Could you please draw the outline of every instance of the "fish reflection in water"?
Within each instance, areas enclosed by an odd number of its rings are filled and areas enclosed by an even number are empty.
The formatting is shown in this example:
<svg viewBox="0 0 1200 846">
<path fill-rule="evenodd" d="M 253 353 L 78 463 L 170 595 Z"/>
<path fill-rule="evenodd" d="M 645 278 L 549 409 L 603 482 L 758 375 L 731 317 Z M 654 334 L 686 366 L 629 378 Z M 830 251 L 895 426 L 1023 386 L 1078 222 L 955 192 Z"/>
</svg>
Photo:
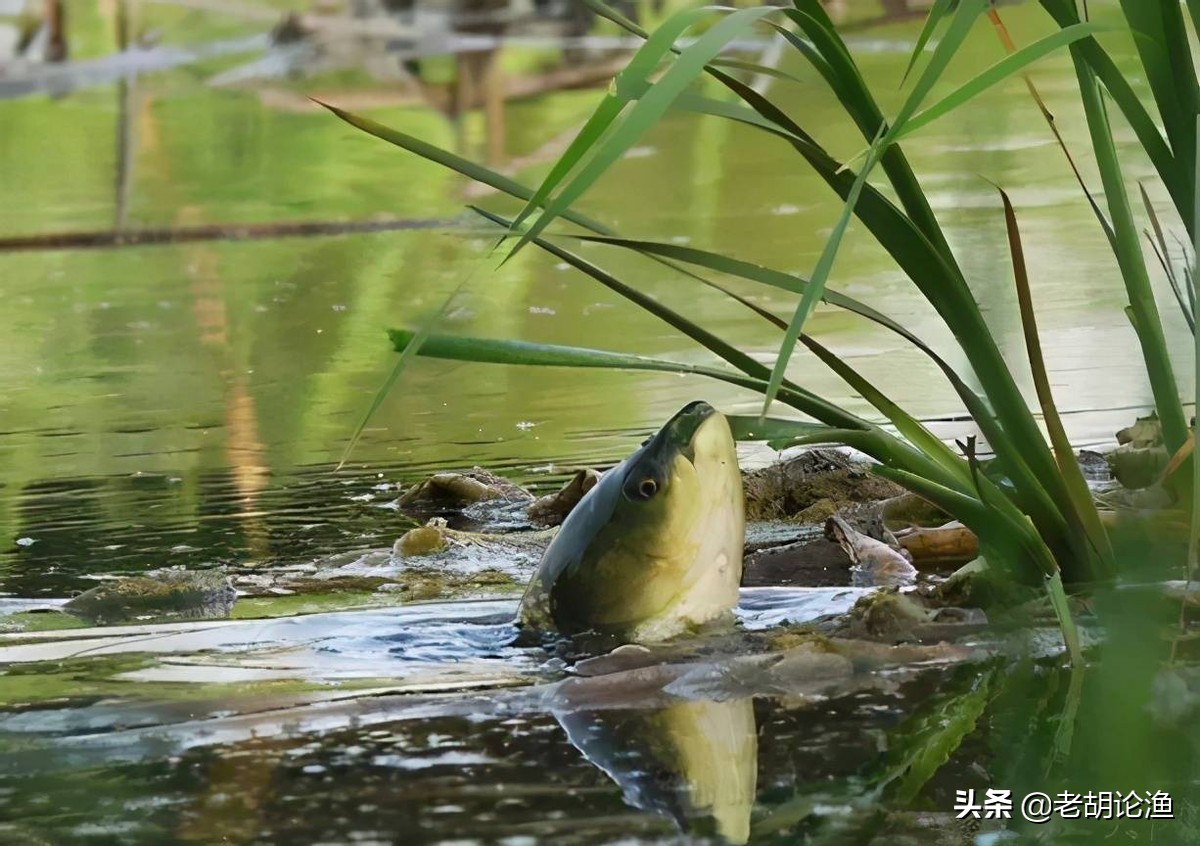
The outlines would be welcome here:
<svg viewBox="0 0 1200 846">
<path fill-rule="evenodd" d="M 554 714 L 572 742 L 588 761 L 606 773 L 622 789 L 624 801 L 636 808 L 670 816 L 686 834 L 715 835 L 730 843 L 741 844 L 748 840 L 757 778 L 757 736 L 752 701 L 748 698 L 726 701 L 686 701 L 651 710 L 572 711 Z"/>
</svg>

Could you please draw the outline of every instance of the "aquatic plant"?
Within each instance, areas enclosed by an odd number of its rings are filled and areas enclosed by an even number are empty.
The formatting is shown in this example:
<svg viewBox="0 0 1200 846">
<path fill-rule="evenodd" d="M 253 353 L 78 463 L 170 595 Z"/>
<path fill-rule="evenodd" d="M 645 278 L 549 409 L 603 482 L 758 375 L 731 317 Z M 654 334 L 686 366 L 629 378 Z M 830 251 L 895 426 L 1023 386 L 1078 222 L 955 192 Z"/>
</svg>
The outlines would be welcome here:
<svg viewBox="0 0 1200 846">
<path fill-rule="evenodd" d="M 704 375 L 759 392 L 764 399 L 762 416 L 733 419 L 737 436 L 784 444 L 845 443 L 877 459 L 877 471 L 953 513 L 978 534 L 987 558 L 1027 584 L 1045 581 L 1073 654 L 1078 651 L 1062 585 L 1110 579 L 1117 571 L 1111 544 L 1057 413 L 1042 358 L 1016 212 L 1000 190 L 1027 349 L 1048 441 L 1021 393 L 901 144 L 923 128 L 1055 50 L 1070 49 L 1107 212 L 1079 182 L 1108 238 L 1128 294 L 1127 312 L 1136 330 L 1168 450 L 1181 450 L 1189 434 L 1107 113 L 1106 98 L 1116 105 L 1154 165 L 1190 238 L 1195 235 L 1196 116 L 1200 98 L 1180 4 L 1174 0 L 1124 0 L 1119 4 L 1164 128 L 1160 133 L 1148 108 L 1095 37 L 1103 28 L 1083 18 L 1070 0 L 1040 0 L 1058 29 L 1018 50 L 988 0 L 935 1 L 907 66 L 908 92 L 898 112 L 887 118 L 819 0 L 795 0 L 792 7 L 689 9 L 673 14 L 651 33 L 598 3 L 589 3 L 602 15 L 645 40 L 571 144 L 536 189 L 365 118 L 330 107 L 340 118 L 369 133 L 525 202 L 513 219 L 475 208 L 496 230 L 510 257 L 532 243 L 680 330 L 729 366 L 707 367 L 594 349 L 439 335 L 428 324 L 419 331 L 395 330 L 390 337 L 404 360 L 415 354 L 468 361 L 548 366 L 620 368 Z M 787 145 L 845 201 L 843 209 L 808 279 L 691 246 L 620 237 L 575 209 L 585 191 L 671 109 L 683 109 L 771 134 Z M 927 355 L 951 383 L 996 458 L 980 461 L 973 439 L 953 449 L 823 344 L 803 331 L 817 301 L 840 307 L 887 328 Z M 565 237 L 635 252 L 726 294 L 782 333 L 774 367 L 767 367 L 709 330 L 634 288 L 564 246 Z M 826 286 L 851 216 L 857 217 L 939 314 L 962 348 L 971 373 L 961 374 L 921 339 L 879 310 Z M 844 163 L 833 157 L 786 107 L 738 77 L 741 72 L 789 78 L 783 71 L 721 56 L 724 46 L 756 27 L 774 32 L 818 72 L 866 141 L 864 152 Z M 847 412 L 784 376 L 796 343 L 806 346 L 877 409 L 891 428 Z M 929 96 L 977 23 L 987 14 L 1009 54 L 932 105 Z M 702 275 L 708 271 L 788 291 L 799 299 L 787 322 Z M 765 416 L 776 401 L 817 421 L 799 422 Z M 733 97 L 711 98 L 696 81 L 705 75 Z M 1025 79 L 1062 148 L 1067 151 L 1030 78 Z M 554 223 L 574 225 L 569 234 L 548 231 Z M 1190 305 L 1184 286 L 1176 283 L 1181 305 Z M 874 172 L 881 170 L 887 186 L 872 184 Z M 1157 218 L 1155 243 L 1166 250 Z M 1200 4 L 1187 4 L 1194 19 Z"/>
</svg>

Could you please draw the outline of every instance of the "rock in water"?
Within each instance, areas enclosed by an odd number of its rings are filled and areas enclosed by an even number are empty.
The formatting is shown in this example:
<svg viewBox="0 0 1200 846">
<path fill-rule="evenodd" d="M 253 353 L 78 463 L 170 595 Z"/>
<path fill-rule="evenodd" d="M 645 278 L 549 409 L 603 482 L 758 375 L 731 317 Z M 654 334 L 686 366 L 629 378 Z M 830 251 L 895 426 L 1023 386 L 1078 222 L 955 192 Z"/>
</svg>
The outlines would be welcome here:
<svg viewBox="0 0 1200 846">
<path fill-rule="evenodd" d="M 238 593 L 224 572 L 219 570 L 189 571 L 179 567 L 149 572 L 144 576 L 123 578 L 97 586 L 75 597 L 62 606 L 63 610 L 90 622 L 103 625 L 135 621 L 156 621 L 174 619 L 212 619 L 229 617 Z"/>
<path fill-rule="evenodd" d="M 519 486 L 481 467 L 477 467 L 465 472 L 438 472 L 403 492 L 396 503 L 402 510 L 424 506 L 462 507 L 475 503 L 496 501 L 522 503 L 533 502 L 533 496 Z"/>
<path fill-rule="evenodd" d="M 705 402 L 694 402 L 684 407 L 651 439 L 619 466 L 606 473 L 570 513 L 544 555 L 521 603 L 520 622 L 525 628 L 571 635 L 593 632 L 632 642 L 663 640 L 710 621 L 729 616 L 738 599 L 745 531 L 742 487 L 733 439 L 726 419 Z"/>
<path fill-rule="evenodd" d="M 550 526 L 560 525 L 569 513 L 600 480 L 601 474 L 589 468 L 577 471 L 559 491 L 540 497 L 528 506 L 527 513 L 529 518 L 535 525 Z"/>
<path fill-rule="evenodd" d="M 813 449 L 745 475 L 746 511 L 751 520 L 799 519 L 805 522 L 821 521 L 837 511 L 856 504 L 885 499 L 904 493 L 897 484 L 871 473 L 868 465 L 835 450 L 827 449 Z"/>
</svg>

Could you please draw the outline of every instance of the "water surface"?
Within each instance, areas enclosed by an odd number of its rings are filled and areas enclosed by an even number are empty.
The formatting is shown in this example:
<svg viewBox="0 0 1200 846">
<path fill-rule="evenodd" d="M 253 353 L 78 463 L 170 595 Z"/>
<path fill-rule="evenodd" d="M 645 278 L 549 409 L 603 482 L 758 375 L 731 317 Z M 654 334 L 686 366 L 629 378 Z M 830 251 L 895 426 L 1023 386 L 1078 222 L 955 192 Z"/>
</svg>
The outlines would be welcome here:
<svg viewBox="0 0 1200 846">
<path fill-rule="evenodd" d="M 389 543 L 406 524 L 387 504 L 404 484 L 436 468 L 482 465 L 543 488 L 574 466 L 615 462 L 685 402 L 702 396 L 729 413 L 756 410 L 757 398 L 722 384 L 672 376 L 511 368 L 417 360 L 385 400 L 345 469 L 334 471 L 350 436 L 394 362 L 383 331 L 418 324 L 464 281 L 441 326 L 444 332 L 582 345 L 705 363 L 711 358 L 673 330 L 532 248 L 498 270 L 487 239 L 461 211 L 467 200 L 509 213 L 513 205 L 278 94 L 354 92 L 344 79 L 217 89 L 205 81 L 240 60 L 219 58 L 65 93 L 0 101 L 0 236 L 113 228 L 403 217 L 435 228 L 345 236 L 0 254 L 0 288 L 7 328 L 0 340 L 0 597 L 44 600 L 93 586 L 92 578 L 173 564 L 271 567 Z M 644 736 L 684 736 L 708 719 L 736 727 L 756 788 L 727 802 L 751 814 L 753 842 L 971 842 L 946 816 L 956 789 L 985 786 L 988 767 L 1035 786 L 1067 691 L 1061 670 L 1024 663 L 1000 680 L 986 667 L 925 667 L 817 698 L 764 691 L 736 700 L 701 695 L 560 714 L 519 691 L 562 675 L 544 655 L 508 650 L 498 618 L 469 632 L 422 629 L 398 611 L 261 623 L 263 636 L 295 647 L 266 661 L 246 643 L 196 677 L 198 649 L 219 649 L 222 628 L 165 662 L 140 649 L 14 655 L 0 683 L 15 692 L 0 717 L 3 758 L 29 768 L 0 776 L 0 833 L 20 843 L 678 843 L 678 821 L 691 822 L 668 771 L 657 783 Z M 1073 441 L 1102 444 L 1151 402 L 1114 261 L 1067 167 L 1019 81 L 1011 81 L 924 131 L 907 148 L 1008 360 L 1032 400 L 995 181 L 1010 190 L 1020 218 L 1051 380 Z M 802 274 L 810 272 L 841 207 L 785 146 L 747 130 L 678 114 L 656 128 L 586 196 L 585 211 L 628 234 L 715 249 Z M 956 397 L 921 356 L 855 317 L 820 307 L 808 326 L 816 335 L 943 436 L 968 435 Z M 926 303 L 860 227 L 852 227 L 829 284 L 899 319 L 959 365 L 963 358 Z M 708 289 L 600 247 L 585 254 L 768 362 L 778 334 Z M 564 92 L 509 106 L 506 148 L 531 183 L 550 168 L 552 143 L 585 120 L 600 91 Z M 863 147 L 814 73 L 789 63 L 803 84 L 773 83 L 777 93 L 837 156 Z M 920 24 L 881 25 L 850 39 L 886 109 L 900 103 L 896 80 Z M 1090 182 L 1096 184 L 1069 60 L 1057 55 L 1038 64 L 1035 77 Z M 387 686 L 422 661 L 453 665 L 487 689 L 399 696 Z M 379 107 L 370 116 L 441 145 L 455 144 L 456 128 L 430 109 Z M 861 414 L 876 417 L 864 402 L 804 352 L 793 360 L 790 377 Z M 1103 750 L 1113 728 L 1103 705 L 1125 679 L 1097 686 L 1095 716 L 1077 743 L 1133 781 Z M 987 736 L 950 744 L 942 715 L 971 712 L 987 695 L 995 702 Z M 939 93 L 1002 56 L 993 34 L 982 25 Z M 948 764 L 915 786 L 903 779 L 907 746 L 946 743 Z M 168 44 L 195 33 L 241 38 L 240 27 L 176 14 L 161 12 Z M 1192 774 L 1170 751 L 1194 748 L 1150 725 L 1120 730 Z M 1116 125 L 1128 178 L 1163 198 L 1124 125 Z M 104 7 L 78 3 L 88 56 L 103 55 Z M 1184 361 L 1191 339 L 1163 284 L 1159 288 L 1169 343 Z M 1035 3 L 1004 8 L 1018 41 L 1047 31 Z M 796 304 L 777 292 L 733 285 L 783 316 Z M 882 781 L 901 786 L 894 806 L 862 804 Z M 480 125 L 469 120 L 466 153 L 482 154 Z M 1119 63 L 1133 56 L 1127 37 L 1109 35 Z M 1019 726 L 1001 705 L 1028 704 Z"/>
</svg>

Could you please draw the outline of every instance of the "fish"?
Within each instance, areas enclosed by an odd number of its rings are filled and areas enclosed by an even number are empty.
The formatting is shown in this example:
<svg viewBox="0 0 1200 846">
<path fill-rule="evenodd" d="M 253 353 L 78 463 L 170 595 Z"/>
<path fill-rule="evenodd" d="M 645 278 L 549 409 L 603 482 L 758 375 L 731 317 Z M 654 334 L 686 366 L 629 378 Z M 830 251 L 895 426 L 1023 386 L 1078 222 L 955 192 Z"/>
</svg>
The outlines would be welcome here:
<svg viewBox="0 0 1200 846">
<path fill-rule="evenodd" d="M 688 403 L 634 453 L 603 476 L 570 513 L 545 552 L 521 602 L 518 624 L 522 629 L 565 635 L 596 634 L 634 643 L 663 641 L 722 619 L 731 619 L 741 579 L 745 526 L 743 490 L 734 441 L 727 419 L 705 401 Z"/>
</svg>

